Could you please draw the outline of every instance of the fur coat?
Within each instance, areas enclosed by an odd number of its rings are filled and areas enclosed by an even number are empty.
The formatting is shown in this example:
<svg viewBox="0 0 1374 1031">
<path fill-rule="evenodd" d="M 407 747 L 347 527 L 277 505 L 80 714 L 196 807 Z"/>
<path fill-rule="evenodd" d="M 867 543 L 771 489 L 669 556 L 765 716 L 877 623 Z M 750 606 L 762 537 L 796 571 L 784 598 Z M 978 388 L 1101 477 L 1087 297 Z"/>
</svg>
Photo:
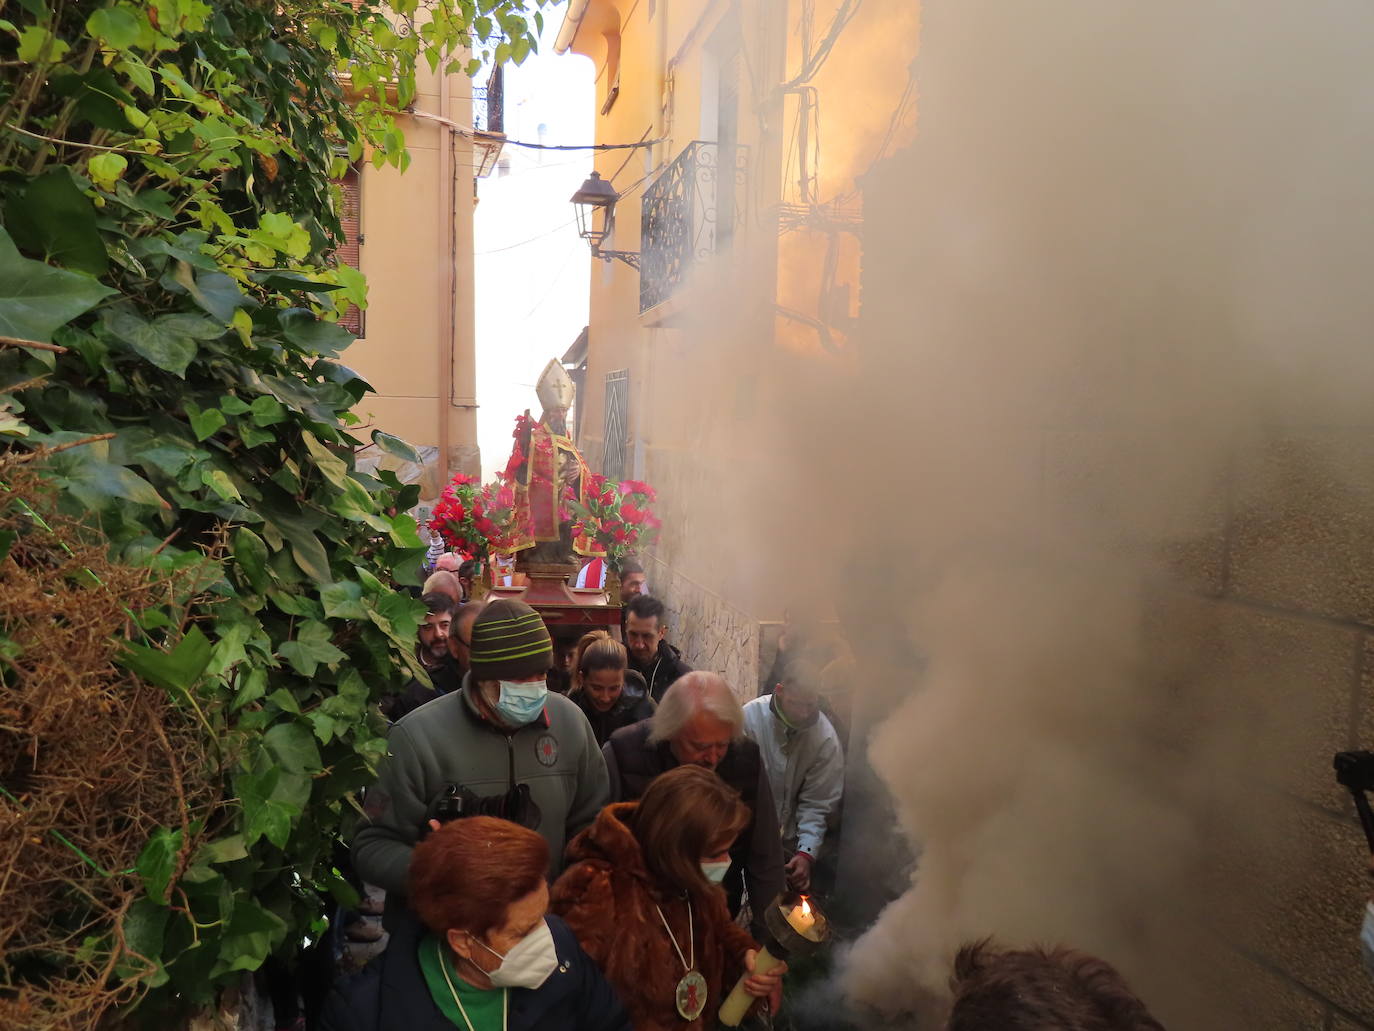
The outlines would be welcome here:
<svg viewBox="0 0 1374 1031">
<path fill-rule="evenodd" d="M 758 947 L 747 933 L 730 919 L 723 890 L 714 887 L 707 896 L 690 898 L 697 968 L 707 983 L 707 1005 L 697 1021 L 685 1021 L 676 1010 L 676 987 L 686 971 L 654 906 L 660 907 L 684 956 L 689 956 L 688 901 L 675 890 L 659 887 L 646 870 L 639 844 L 627 822 L 639 803 L 622 803 L 605 807 L 591 826 L 576 836 L 567 848 L 569 866 L 553 887 L 551 907 L 569 926 L 622 999 L 636 1031 L 705 1031 L 716 1026 L 716 1012 L 744 969 L 745 952 Z"/>
</svg>

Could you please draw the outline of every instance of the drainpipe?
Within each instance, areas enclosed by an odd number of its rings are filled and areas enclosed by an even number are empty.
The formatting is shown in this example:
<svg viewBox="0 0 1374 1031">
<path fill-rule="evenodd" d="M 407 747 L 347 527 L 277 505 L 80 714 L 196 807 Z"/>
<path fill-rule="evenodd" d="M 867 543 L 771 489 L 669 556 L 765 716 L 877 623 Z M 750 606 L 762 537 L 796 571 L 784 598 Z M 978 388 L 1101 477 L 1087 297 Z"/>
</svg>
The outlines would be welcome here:
<svg viewBox="0 0 1374 1031">
<path fill-rule="evenodd" d="M 440 329 L 440 345 L 437 349 L 437 412 L 438 418 L 439 476 L 438 487 L 441 491 L 452 475 L 449 465 L 451 445 L 450 432 L 450 410 L 456 327 L 455 308 L 457 284 L 456 279 L 456 211 L 454 201 L 453 131 L 445 127 L 440 129 L 441 139 L 438 182 L 443 193 L 442 207 L 445 230 L 440 256 L 445 272 L 442 294 L 445 300 Z M 447 74 L 441 73 L 439 85 L 439 116 L 447 121 L 450 113 L 450 86 Z"/>
</svg>

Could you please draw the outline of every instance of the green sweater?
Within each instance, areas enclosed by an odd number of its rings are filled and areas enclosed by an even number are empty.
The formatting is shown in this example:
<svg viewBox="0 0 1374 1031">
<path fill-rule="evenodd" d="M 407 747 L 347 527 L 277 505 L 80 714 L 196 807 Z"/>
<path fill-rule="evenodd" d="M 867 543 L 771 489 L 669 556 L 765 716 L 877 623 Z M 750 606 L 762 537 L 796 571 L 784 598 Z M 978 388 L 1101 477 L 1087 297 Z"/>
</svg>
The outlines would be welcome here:
<svg viewBox="0 0 1374 1031">
<path fill-rule="evenodd" d="M 565 843 L 590 823 L 609 800 L 608 771 L 587 719 L 574 702 L 550 692 L 543 715 L 528 725 L 510 732 L 482 717 L 469 698 L 470 682 L 466 679 L 462 690 L 438 698 L 413 711 L 393 726 L 389 739 L 389 754 L 380 767 L 377 784 L 366 793 L 365 813 L 352 842 L 354 868 L 363 879 L 397 895 L 405 895 L 411 851 L 421 835 L 427 809 L 451 782 L 482 796 L 497 795 L 509 789 L 512 756 L 516 782 L 526 784 L 541 815 L 536 829 L 550 845 L 550 877 L 563 870 Z"/>
</svg>

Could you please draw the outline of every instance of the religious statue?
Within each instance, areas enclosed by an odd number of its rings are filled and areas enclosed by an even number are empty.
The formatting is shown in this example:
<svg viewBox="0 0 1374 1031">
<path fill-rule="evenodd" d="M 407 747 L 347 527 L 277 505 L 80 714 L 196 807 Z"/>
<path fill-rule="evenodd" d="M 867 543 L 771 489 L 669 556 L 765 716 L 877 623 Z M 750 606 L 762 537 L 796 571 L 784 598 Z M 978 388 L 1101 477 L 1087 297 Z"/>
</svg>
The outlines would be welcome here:
<svg viewBox="0 0 1374 1031">
<path fill-rule="evenodd" d="M 568 434 L 566 417 L 575 397 L 575 386 L 560 361 L 550 360 L 537 382 L 537 396 L 543 408 L 539 422 L 532 421 L 527 410 L 517 433 L 517 459 L 513 477 L 515 493 L 513 524 L 520 529 L 510 550 L 518 553 L 520 565 L 577 565 L 577 556 L 599 556 L 605 550 L 595 542 L 573 532 L 573 518 L 566 505 L 571 501 L 581 502 L 591 472 Z"/>
</svg>

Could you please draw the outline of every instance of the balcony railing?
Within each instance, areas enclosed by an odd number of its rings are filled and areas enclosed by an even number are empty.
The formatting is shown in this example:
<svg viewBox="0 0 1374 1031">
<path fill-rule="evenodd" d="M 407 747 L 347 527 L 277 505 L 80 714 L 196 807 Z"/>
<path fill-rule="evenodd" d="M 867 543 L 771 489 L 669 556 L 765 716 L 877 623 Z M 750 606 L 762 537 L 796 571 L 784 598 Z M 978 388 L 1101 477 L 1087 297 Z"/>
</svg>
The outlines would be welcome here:
<svg viewBox="0 0 1374 1031">
<path fill-rule="evenodd" d="M 722 145 L 712 142 L 694 141 L 665 169 L 645 191 L 641 211 L 640 272 L 640 313 L 645 312 L 668 299 L 677 291 L 695 265 L 729 249 L 738 226 L 742 224 L 747 180 L 747 147 Z"/>
</svg>

